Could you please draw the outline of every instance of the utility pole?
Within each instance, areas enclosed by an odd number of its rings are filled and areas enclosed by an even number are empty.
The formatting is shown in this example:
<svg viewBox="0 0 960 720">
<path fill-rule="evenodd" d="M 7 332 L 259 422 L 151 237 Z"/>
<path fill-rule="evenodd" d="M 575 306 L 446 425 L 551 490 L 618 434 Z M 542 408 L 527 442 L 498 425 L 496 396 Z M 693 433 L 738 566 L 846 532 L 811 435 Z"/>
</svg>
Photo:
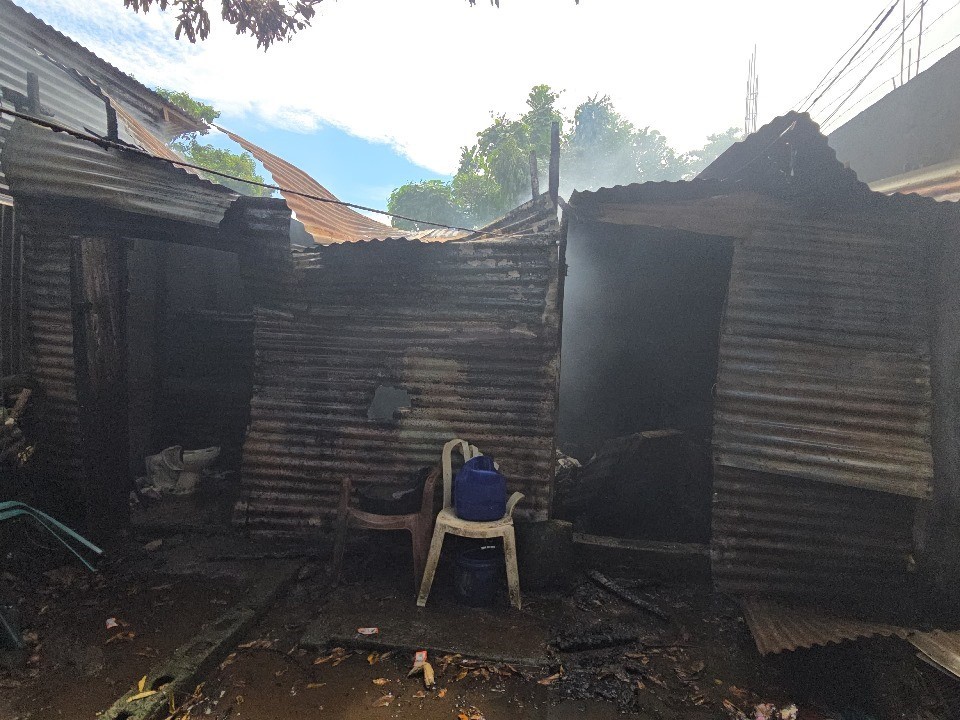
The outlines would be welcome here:
<svg viewBox="0 0 960 720">
<path fill-rule="evenodd" d="M 748 75 L 746 91 L 746 103 L 744 129 L 744 136 L 749 135 L 756 131 L 757 127 L 758 87 L 758 77 L 756 73 L 756 44 L 752 54 L 748 63 Z"/>
</svg>

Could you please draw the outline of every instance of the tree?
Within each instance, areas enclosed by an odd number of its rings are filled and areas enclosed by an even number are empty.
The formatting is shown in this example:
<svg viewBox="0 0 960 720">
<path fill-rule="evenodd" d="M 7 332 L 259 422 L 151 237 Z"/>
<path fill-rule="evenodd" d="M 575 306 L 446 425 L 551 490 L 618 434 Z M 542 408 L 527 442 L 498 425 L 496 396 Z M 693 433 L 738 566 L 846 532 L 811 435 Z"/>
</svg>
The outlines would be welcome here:
<svg viewBox="0 0 960 720">
<path fill-rule="evenodd" d="M 423 218 L 447 225 L 460 225 L 463 221 L 462 212 L 454 201 L 451 185 L 440 180 L 429 180 L 416 183 L 409 183 L 393 190 L 389 198 L 387 208 L 389 212 L 417 218 Z M 425 230 L 434 229 L 433 225 L 415 223 L 394 217 L 394 227 L 407 230 Z"/>
<path fill-rule="evenodd" d="M 323 0 L 220 0 L 222 20 L 235 27 L 237 34 L 250 34 L 257 40 L 258 46 L 267 49 L 275 42 L 290 39 L 299 31 L 309 26 L 316 13 L 316 8 Z M 178 24 L 174 35 L 178 39 L 184 34 L 191 43 L 208 38 L 211 25 L 207 4 L 213 5 L 215 0 L 124 0 L 125 7 L 144 13 L 155 7 L 162 11 L 172 8 L 177 12 Z M 491 0 L 490 4 L 499 8 L 501 0 Z M 474 6 L 477 0 L 468 0 L 469 6 Z"/>
<path fill-rule="evenodd" d="M 207 144 L 198 142 L 198 136 L 207 134 L 209 130 L 207 126 L 215 121 L 220 114 L 213 106 L 200 102 L 183 91 L 172 91 L 158 87 L 156 92 L 189 115 L 204 124 L 204 128 L 196 132 L 183 134 L 169 143 L 169 147 L 189 163 L 237 177 L 263 184 L 264 178 L 256 172 L 256 165 L 253 157 L 247 152 L 236 153 Z M 270 189 L 208 173 L 202 173 L 207 179 L 225 186 L 239 193 L 252 196 L 268 196 L 273 193 Z"/>
<path fill-rule="evenodd" d="M 171 91 L 161 87 L 156 87 L 155 92 L 172 104 L 178 107 L 185 112 L 196 119 L 202 121 L 206 124 L 212 124 L 221 114 L 212 106 L 201 102 L 193 98 L 185 92 L 181 91 Z M 202 129 L 199 134 L 206 134 L 207 129 Z"/>
<path fill-rule="evenodd" d="M 619 114 L 608 96 L 592 96 L 576 107 L 572 123 L 565 120 L 555 106 L 561 95 L 546 85 L 536 85 L 528 95 L 526 112 L 514 120 L 503 114 L 492 114 L 492 123 L 478 133 L 476 145 L 462 148 L 459 168 L 451 182 L 423 181 L 398 187 L 391 195 L 389 211 L 446 224 L 457 224 L 441 219 L 459 216 L 464 223 L 477 227 L 503 215 L 529 197 L 530 189 L 529 153 L 537 153 L 541 188 L 546 184 L 551 142 L 551 125 L 556 122 L 570 130 L 561 136 L 561 192 L 566 193 L 573 189 L 590 190 L 612 185 L 680 179 L 693 176 L 740 137 L 735 127 L 710 137 L 703 148 L 684 154 L 676 153 L 663 134 L 649 127 L 639 128 Z M 409 223 L 394 220 L 395 227 L 408 228 Z"/>
<path fill-rule="evenodd" d="M 296 33 L 309 25 L 315 14 L 315 7 L 323 0 L 221 0 L 221 16 L 225 22 L 235 27 L 237 34 L 249 34 L 256 38 L 258 47 L 266 49 L 275 42 L 289 39 Z M 209 35 L 211 25 L 209 13 L 206 8 L 208 0 L 124 0 L 124 6 L 138 12 L 146 12 L 155 7 L 163 11 L 172 8 L 177 12 L 178 23 L 175 33 L 177 40 L 184 34 L 191 43 L 206 39 Z"/>
<path fill-rule="evenodd" d="M 697 175 L 725 151 L 734 143 L 743 139 L 743 132 L 740 128 L 732 127 L 722 132 L 708 136 L 707 141 L 703 148 L 685 154 L 684 161 L 689 178 Z"/>
</svg>

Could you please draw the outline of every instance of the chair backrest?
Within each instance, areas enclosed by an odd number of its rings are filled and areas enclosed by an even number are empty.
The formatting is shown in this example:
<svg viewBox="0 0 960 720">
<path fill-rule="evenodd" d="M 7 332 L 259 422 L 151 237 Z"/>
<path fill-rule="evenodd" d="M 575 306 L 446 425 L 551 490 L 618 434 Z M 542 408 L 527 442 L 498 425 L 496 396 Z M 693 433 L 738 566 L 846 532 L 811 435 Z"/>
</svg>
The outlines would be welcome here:
<svg viewBox="0 0 960 720">
<path fill-rule="evenodd" d="M 465 462 L 475 456 L 481 454 L 475 447 L 470 445 L 467 441 L 460 439 L 453 439 L 444 444 L 442 455 L 443 489 L 443 505 L 444 509 L 452 507 L 452 484 L 453 480 L 452 461 L 452 452 L 454 448 L 458 448 Z"/>
</svg>

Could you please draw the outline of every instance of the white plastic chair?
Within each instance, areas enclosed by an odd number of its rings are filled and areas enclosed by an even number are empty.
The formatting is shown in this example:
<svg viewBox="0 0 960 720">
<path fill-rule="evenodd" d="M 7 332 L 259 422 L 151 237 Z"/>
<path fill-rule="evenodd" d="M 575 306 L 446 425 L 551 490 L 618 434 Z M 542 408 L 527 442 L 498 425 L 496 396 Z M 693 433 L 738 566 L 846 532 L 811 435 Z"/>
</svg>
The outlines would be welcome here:
<svg viewBox="0 0 960 720">
<path fill-rule="evenodd" d="M 502 537 L 510 601 L 513 606 L 520 610 L 521 602 L 515 536 L 512 515 L 515 506 L 525 496 L 517 491 L 508 498 L 505 515 L 501 518 L 493 521 L 468 521 L 458 517 L 452 504 L 452 450 L 458 448 L 465 461 L 482 454 L 476 447 L 461 439 L 454 439 L 444 445 L 442 456 L 443 490 L 443 508 L 437 516 L 427 561 L 420 587 L 417 603 L 420 607 L 425 606 L 431 589 L 445 534 L 449 533 L 464 537 L 488 539 Z"/>
</svg>

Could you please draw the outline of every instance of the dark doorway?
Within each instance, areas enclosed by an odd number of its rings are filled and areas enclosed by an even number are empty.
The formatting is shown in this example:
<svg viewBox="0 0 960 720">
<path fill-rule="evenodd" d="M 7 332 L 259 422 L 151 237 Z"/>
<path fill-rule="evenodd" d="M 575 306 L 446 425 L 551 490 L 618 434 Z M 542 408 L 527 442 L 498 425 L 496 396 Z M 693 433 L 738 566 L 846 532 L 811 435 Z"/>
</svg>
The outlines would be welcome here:
<svg viewBox="0 0 960 720">
<path fill-rule="evenodd" d="M 729 278 L 733 247 L 732 239 L 652 228 L 571 222 L 567 241 L 568 274 L 565 285 L 558 447 L 585 463 L 599 452 L 602 477 L 591 477 L 589 465 L 584 474 L 599 486 L 589 488 L 589 508 L 581 495 L 579 511 L 584 524 L 620 514 L 612 527 L 583 529 L 624 536 L 676 540 L 708 537 L 710 488 L 710 442 L 720 326 Z M 677 523 L 698 525 L 673 532 Z M 645 505 L 640 514 L 630 503 Z M 627 443 L 622 438 L 643 433 Z M 604 507 L 606 494 L 612 507 Z"/>
</svg>

